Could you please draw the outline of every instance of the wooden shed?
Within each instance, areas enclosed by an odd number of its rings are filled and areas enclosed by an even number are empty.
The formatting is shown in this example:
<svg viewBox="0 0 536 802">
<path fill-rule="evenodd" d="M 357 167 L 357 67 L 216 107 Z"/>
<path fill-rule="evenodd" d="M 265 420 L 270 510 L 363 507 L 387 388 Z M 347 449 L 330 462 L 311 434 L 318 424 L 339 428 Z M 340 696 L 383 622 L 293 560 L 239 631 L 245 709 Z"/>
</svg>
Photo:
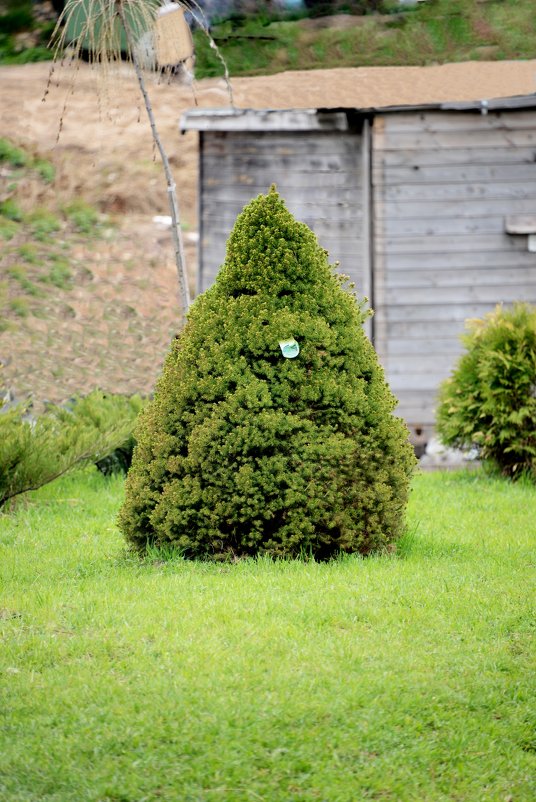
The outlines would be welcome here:
<svg viewBox="0 0 536 802">
<path fill-rule="evenodd" d="M 184 115 L 182 129 L 199 131 L 200 157 L 199 196 L 200 233 L 198 291 L 208 288 L 224 259 L 226 240 L 238 213 L 249 200 L 275 183 L 291 212 L 311 227 L 340 269 L 354 281 L 359 294 L 369 297 L 374 313 L 369 332 L 415 442 L 425 441 L 433 430 L 435 398 L 439 384 L 449 373 L 461 349 L 460 338 L 466 318 L 480 317 L 498 304 L 520 300 L 536 303 L 536 94 L 485 101 L 364 109 L 255 110 L 197 109 Z"/>
</svg>

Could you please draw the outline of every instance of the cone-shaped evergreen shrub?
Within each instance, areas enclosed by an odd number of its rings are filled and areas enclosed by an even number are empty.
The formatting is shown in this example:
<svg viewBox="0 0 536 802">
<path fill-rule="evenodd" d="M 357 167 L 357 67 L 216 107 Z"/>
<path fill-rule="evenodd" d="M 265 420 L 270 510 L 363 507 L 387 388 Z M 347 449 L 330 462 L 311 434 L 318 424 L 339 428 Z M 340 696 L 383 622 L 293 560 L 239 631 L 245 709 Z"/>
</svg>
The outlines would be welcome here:
<svg viewBox="0 0 536 802">
<path fill-rule="evenodd" d="M 514 479 L 525 475 L 536 482 L 536 307 L 520 303 L 505 309 L 500 305 L 481 319 L 467 321 L 467 333 L 461 338 L 466 348 L 451 375 L 441 386 L 436 422 L 439 435 L 446 445 L 464 448 L 476 447 L 481 458 L 495 464 L 503 474 Z"/>
<path fill-rule="evenodd" d="M 263 553 L 279 556 L 310 554 L 322 559 L 340 552 L 370 553 L 391 543 L 400 535 L 414 458 L 405 424 L 392 414 L 396 402 L 387 385 L 375 353 L 361 326 L 366 315 L 327 263 L 327 255 L 306 225 L 296 222 L 273 188 L 267 196 L 259 196 L 242 211 L 229 238 L 226 259 L 215 284 L 194 302 L 186 328 L 174 342 L 153 400 L 142 414 L 136 433 L 137 442 L 119 523 L 127 539 L 136 546 L 173 544 L 187 556 L 220 558 Z M 284 358 L 280 342 L 294 338 L 301 349 L 295 358 Z"/>
</svg>

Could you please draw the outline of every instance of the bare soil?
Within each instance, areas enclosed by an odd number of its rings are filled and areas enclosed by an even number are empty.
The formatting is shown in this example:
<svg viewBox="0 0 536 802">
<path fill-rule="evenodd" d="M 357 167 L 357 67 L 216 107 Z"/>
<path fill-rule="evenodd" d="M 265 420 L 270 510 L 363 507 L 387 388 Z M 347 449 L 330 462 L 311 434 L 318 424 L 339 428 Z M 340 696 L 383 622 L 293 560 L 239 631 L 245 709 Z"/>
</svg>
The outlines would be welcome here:
<svg viewBox="0 0 536 802">
<path fill-rule="evenodd" d="M 16 198 L 26 211 L 39 206 L 58 208 L 80 198 L 94 205 L 114 223 L 103 236 L 90 242 L 79 236 L 68 239 L 68 251 L 77 280 L 70 290 L 56 290 L 56 303 L 32 301 L 32 314 L 24 318 L 11 315 L 8 328 L 0 335 L 0 387 L 11 387 L 17 395 L 60 401 L 77 392 L 84 393 L 97 386 L 109 391 L 150 393 L 172 337 L 181 326 L 170 232 L 152 220 L 157 215 L 168 215 L 166 187 L 134 75 L 125 65 L 104 84 L 89 65 L 56 69 L 47 91 L 50 63 L 0 68 L 0 135 L 55 163 L 57 180 L 49 186 L 34 180 L 21 180 Z M 311 71 L 233 80 L 234 100 L 239 108 L 373 107 L 488 98 L 535 92 L 536 61 L 518 62 L 476 62 L 427 67 L 383 67 Z M 192 289 L 195 283 L 197 212 L 197 133 L 179 133 L 180 114 L 193 106 L 218 107 L 230 105 L 225 85 L 221 80 L 200 81 L 194 89 L 178 84 L 152 84 L 150 94 L 161 135 L 171 159 L 177 185 Z M 16 241 L 3 244 L 0 281 L 5 281 L 12 296 L 17 290 L 7 276 L 20 244 Z M 57 234 L 68 238 L 68 230 Z"/>
</svg>

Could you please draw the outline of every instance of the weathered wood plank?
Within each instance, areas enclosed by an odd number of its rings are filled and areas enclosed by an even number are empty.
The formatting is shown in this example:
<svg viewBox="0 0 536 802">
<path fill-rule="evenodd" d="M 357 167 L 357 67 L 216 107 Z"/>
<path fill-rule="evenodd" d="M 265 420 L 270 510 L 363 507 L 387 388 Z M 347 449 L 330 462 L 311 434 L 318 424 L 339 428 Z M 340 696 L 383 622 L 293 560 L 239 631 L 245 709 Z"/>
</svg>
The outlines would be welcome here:
<svg viewBox="0 0 536 802">
<path fill-rule="evenodd" d="M 428 432 L 428 437 L 432 436 L 434 430 L 435 418 L 432 410 L 429 406 L 424 410 L 413 407 L 405 406 L 401 409 L 399 404 L 394 414 L 403 418 L 406 422 L 411 432 L 417 429 L 421 432 Z"/>
<path fill-rule="evenodd" d="M 399 401 L 399 405 L 396 414 L 403 414 L 403 410 L 412 408 L 421 411 L 421 414 L 428 415 L 428 419 L 433 421 L 434 415 L 434 411 L 437 401 L 437 397 L 439 386 L 425 393 L 418 389 L 410 389 L 398 388 L 396 395 Z"/>
<path fill-rule="evenodd" d="M 431 341 L 435 338 L 443 340 L 443 339 L 452 337 L 455 341 L 458 336 L 464 332 L 464 320 L 434 320 L 420 321 L 416 322 L 411 320 L 395 320 L 390 319 L 388 330 L 390 343 L 395 339 L 413 339 L 417 340 L 421 343 Z M 487 312 L 492 310 L 490 306 L 478 311 L 481 313 L 474 315 L 468 315 L 468 317 L 481 317 Z M 378 344 L 376 347 L 380 350 L 385 349 L 382 341 L 382 347 Z M 375 309 L 376 316 L 380 313 Z"/>
<path fill-rule="evenodd" d="M 444 287 L 439 290 L 435 287 L 419 288 L 405 288 L 387 289 L 384 295 L 385 303 L 389 304 L 392 310 L 395 306 L 411 304 L 422 308 L 422 315 L 426 314 L 425 307 L 431 304 L 435 304 L 438 300 L 443 304 L 448 305 L 478 303 L 493 304 L 502 303 L 512 303 L 518 301 L 536 303 L 536 280 L 531 285 L 522 283 L 512 284 L 503 283 L 499 285 L 485 286 L 478 284 L 454 287 Z M 389 311 L 387 318 L 391 319 L 392 315 Z"/>
<path fill-rule="evenodd" d="M 425 395 L 413 392 L 398 393 L 399 404 L 394 413 L 398 416 L 403 417 L 410 427 L 433 428 L 435 421 L 435 416 L 434 412 L 435 404 L 435 393 L 429 393 Z"/>
<path fill-rule="evenodd" d="M 457 165 L 480 165 L 532 164 L 536 157 L 536 148 L 532 146 L 507 149 L 503 147 L 489 148 L 479 148 L 471 147 L 446 150 L 421 148 L 417 150 L 411 149 L 401 150 L 397 148 L 375 151 L 374 166 L 383 168 L 418 165 L 422 167 L 426 166 Z"/>
<path fill-rule="evenodd" d="M 450 199 L 464 201 L 468 199 L 486 198 L 491 199 L 536 199 L 536 187 L 532 180 L 528 185 L 526 180 L 520 180 L 513 182 L 496 182 L 488 184 L 480 183 L 476 184 L 464 182 L 452 182 L 446 181 L 429 184 L 416 182 L 403 184 L 383 184 L 383 193 L 385 200 L 418 200 L 422 201 L 435 200 L 439 201 Z"/>
<path fill-rule="evenodd" d="M 437 355 L 435 348 L 431 354 L 425 347 L 421 353 L 412 353 L 394 354 L 390 353 L 387 358 L 382 354 L 383 364 L 388 366 L 390 375 L 401 375 L 437 374 L 442 376 L 450 371 L 456 359 L 454 352 Z"/>
<path fill-rule="evenodd" d="M 515 270 L 521 268 L 533 268 L 536 263 L 535 255 L 528 252 L 526 238 L 522 237 L 518 247 L 513 252 L 509 247 L 505 252 L 499 249 L 492 251 L 468 251 L 464 253 L 451 252 L 417 253 L 413 252 L 401 254 L 392 257 L 387 254 L 390 274 L 394 274 L 399 271 L 412 270 L 422 272 L 429 271 L 434 275 L 439 273 L 452 272 L 455 281 L 458 274 L 468 268 L 485 269 L 498 267 Z"/>
<path fill-rule="evenodd" d="M 483 236 L 488 234 L 508 236 L 504 230 L 504 215 L 498 216 L 458 217 L 412 218 L 408 219 L 384 218 L 382 224 L 383 235 L 387 237 L 404 239 L 410 237 L 443 237 L 453 235 L 478 235 Z"/>
<path fill-rule="evenodd" d="M 348 188 L 355 192 L 358 176 L 356 172 L 323 173 L 321 183 L 314 171 L 309 172 L 283 171 L 270 173 L 270 177 L 266 182 L 262 180 L 262 176 L 258 176 L 253 172 L 236 173 L 222 169 L 223 170 L 214 170 L 210 173 L 205 172 L 205 178 L 206 186 L 212 189 L 220 187 L 229 187 L 237 184 L 247 186 L 251 192 L 252 196 L 266 192 L 270 187 L 271 183 L 275 183 L 280 194 L 284 196 L 286 192 L 294 190 L 313 191 L 317 193 L 326 187 L 339 189 Z"/>
<path fill-rule="evenodd" d="M 510 285 L 517 285 L 534 287 L 536 283 L 536 259 L 533 254 L 533 265 L 529 267 L 513 267 L 505 263 L 500 266 L 483 265 L 479 268 L 463 268 L 408 270 L 401 269 L 388 271 L 384 288 L 393 291 L 411 289 L 419 290 L 424 289 L 435 292 L 439 290 L 443 300 L 443 291 L 448 289 L 478 286 L 499 287 Z"/>
<path fill-rule="evenodd" d="M 352 165 L 349 156 L 345 154 L 324 154 L 316 155 L 303 153 L 281 156 L 271 153 L 260 156 L 254 155 L 230 154 L 205 156 L 205 169 L 209 171 L 213 170 L 217 171 L 224 170 L 239 174 L 245 171 L 254 171 L 258 174 L 267 174 L 275 170 L 288 169 L 295 173 L 314 171 L 318 174 L 329 172 L 341 172 L 350 169 L 359 174 L 359 164 Z"/>
<path fill-rule="evenodd" d="M 440 384 L 449 374 L 448 369 L 445 373 L 423 374 L 397 374 L 392 372 L 388 365 L 386 368 L 387 379 L 392 391 L 397 395 L 402 391 L 411 390 L 415 390 L 432 395 L 437 393 Z"/>
<path fill-rule="evenodd" d="M 427 253 L 438 254 L 446 252 L 454 253 L 469 254 L 475 251 L 483 251 L 496 252 L 500 250 L 504 253 L 525 250 L 527 246 L 525 242 L 521 242 L 519 238 L 514 238 L 504 234 L 491 234 L 459 234 L 455 237 L 444 235 L 430 236 L 426 237 L 420 236 L 389 238 L 377 242 L 377 251 L 392 256 L 397 254 L 420 253 Z"/>
<path fill-rule="evenodd" d="M 444 305 L 438 296 L 437 303 L 420 306 L 409 304 L 384 307 L 376 305 L 376 314 L 384 317 L 388 328 L 394 323 L 403 323 L 410 324 L 415 329 L 416 335 L 421 325 L 431 323 L 453 322 L 463 326 L 465 319 L 481 317 L 495 307 L 496 302 L 452 303 Z M 421 331 L 418 336 L 423 336 Z"/>
<path fill-rule="evenodd" d="M 536 144 L 536 126 L 532 126 L 522 129 L 510 129 L 503 127 L 476 130 L 469 127 L 465 129 L 459 128 L 441 131 L 428 131 L 421 129 L 413 131 L 392 132 L 389 128 L 385 130 L 382 140 L 377 140 L 375 146 L 377 150 L 398 148 L 402 150 L 437 147 L 438 148 L 466 148 L 471 146 L 483 148 L 505 146 L 527 147 Z"/>
<path fill-rule="evenodd" d="M 381 185 L 387 180 L 389 186 L 413 184 L 435 184 L 440 182 L 450 184 L 470 182 L 475 183 L 506 183 L 511 184 L 517 181 L 523 181 L 525 185 L 530 184 L 536 189 L 536 161 L 531 164 L 491 165 L 476 164 L 472 165 L 455 165 L 423 166 L 415 165 L 392 167 L 388 167 L 388 177 L 385 176 L 385 169 L 377 165 L 373 167 L 373 183 Z"/>
<path fill-rule="evenodd" d="M 384 344 L 384 348 L 388 348 L 387 352 L 381 349 L 379 345 L 375 347 L 381 360 L 400 356 L 421 355 L 431 352 L 436 355 L 449 355 L 451 357 L 462 352 L 462 347 L 461 342 L 458 337 L 428 337 L 398 337 Z M 463 327 L 459 331 L 463 331 Z"/>
<path fill-rule="evenodd" d="M 494 112 L 483 115 L 479 112 L 447 113 L 441 110 L 424 112 L 400 112 L 395 115 L 391 114 L 379 115 L 383 119 L 387 134 L 403 133 L 410 131 L 425 131 L 436 132 L 458 130 L 487 130 L 497 128 L 511 130 L 527 128 L 536 129 L 536 111 L 528 109 L 526 110 Z"/>
<path fill-rule="evenodd" d="M 350 156 L 359 148 L 359 136 L 354 134 L 343 135 L 323 134 L 316 133 L 310 134 L 278 134 L 274 133 L 250 135 L 215 133 L 206 132 L 205 137 L 204 152 L 206 157 L 215 156 L 227 157 L 229 153 L 240 157 L 269 155 L 280 157 L 302 158 L 305 150 L 309 155 L 332 154 L 346 154 Z"/>
<path fill-rule="evenodd" d="M 530 215 L 536 211 L 536 199 L 525 198 L 503 199 L 471 198 L 462 203 L 458 200 L 400 200 L 386 202 L 377 214 L 375 219 L 390 219 L 403 220 L 415 218 L 420 219 L 427 219 L 441 217 L 469 218 L 491 216 L 502 216 L 504 220 L 502 230 L 506 230 L 507 224 L 505 218 L 509 215 Z"/>
</svg>

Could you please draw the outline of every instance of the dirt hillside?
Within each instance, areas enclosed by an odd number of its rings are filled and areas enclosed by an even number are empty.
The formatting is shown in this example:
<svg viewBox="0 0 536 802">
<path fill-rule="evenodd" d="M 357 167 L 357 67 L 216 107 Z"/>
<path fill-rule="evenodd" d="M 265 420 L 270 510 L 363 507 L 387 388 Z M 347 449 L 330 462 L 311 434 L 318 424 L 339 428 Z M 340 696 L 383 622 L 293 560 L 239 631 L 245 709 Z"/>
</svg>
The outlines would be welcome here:
<svg viewBox="0 0 536 802">
<path fill-rule="evenodd" d="M 17 189 L 18 201 L 27 212 L 39 205 L 60 208 L 78 197 L 95 206 L 113 222 L 104 235 L 91 242 L 76 236 L 69 247 L 76 283 L 66 290 L 57 290 L 55 300 L 23 317 L 13 314 L 0 338 L 1 387 L 11 387 L 17 395 L 59 400 L 97 386 L 109 391 L 151 392 L 171 337 L 180 325 L 172 247 L 168 231 L 152 219 L 167 214 L 166 190 L 134 76 L 126 66 L 104 86 L 95 71 L 86 65 L 55 70 L 47 92 L 49 63 L 0 68 L 0 135 L 55 163 L 56 179 L 49 187 L 24 180 Z M 233 80 L 234 100 L 238 107 L 277 108 L 328 106 L 365 107 L 477 99 L 536 92 L 536 60 L 521 62 L 480 62 L 421 68 L 380 67 L 313 71 Z M 191 281 L 194 286 L 196 235 L 197 134 L 179 134 L 180 113 L 194 106 L 219 107 L 230 104 L 223 80 L 199 81 L 194 89 L 176 84 L 151 85 L 151 97 L 161 135 L 171 158 L 178 189 Z M 17 291 L 9 277 L 20 258 L 21 243 L 16 240 L 2 243 L 1 279 L 10 295 Z"/>
</svg>

